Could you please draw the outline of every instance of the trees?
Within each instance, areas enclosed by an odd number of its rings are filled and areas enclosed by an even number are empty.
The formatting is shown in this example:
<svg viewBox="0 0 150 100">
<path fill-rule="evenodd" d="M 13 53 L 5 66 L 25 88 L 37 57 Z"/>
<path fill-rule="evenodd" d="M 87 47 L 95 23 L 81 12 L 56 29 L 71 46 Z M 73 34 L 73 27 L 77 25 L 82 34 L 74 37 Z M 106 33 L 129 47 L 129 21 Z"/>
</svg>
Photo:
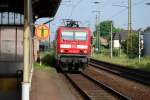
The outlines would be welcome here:
<svg viewBox="0 0 150 100">
<path fill-rule="evenodd" d="M 139 52 L 138 51 L 139 44 L 138 41 L 139 37 L 137 33 L 131 33 L 132 35 L 125 40 L 122 44 L 123 51 L 127 54 L 129 58 L 133 58 L 137 57 Z M 130 45 L 131 43 L 129 43 L 128 50 L 128 54 L 127 51 L 127 41 L 130 41 L 132 39 L 132 45 Z"/>
<path fill-rule="evenodd" d="M 108 40 L 110 39 L 110 29 L 111 29 L 111 24 L 113 22 L 112 20 L 107 20 L 100 23 L 97 25 L 98 28 L 96 28 L 97 30 L 94 31 L 94 33 L 93 32 L 94 36 L 96 36 L 96 31 L 98 31 L 98 32 L 100 34 L 100 36 L 106 38 Z M 116 28 L 114 27 L 114 24 L 113 24 L 113 29 L 112 29 L 113 33 L 119 33 L 122 29 Z M 100 28 L 99 28 L 100 27 Z"/>
<path fill-rule="evenodd" d="M 130 36 L 131 37 L 128 37 L 125 41 L 120 44 L 123 46 L 121 46 L 124 52 L 125 53 L 131 58 L 137 57 L 139 52 L 138 51 L 139 46 L 138 41 L 139 37 L 137 33 L 136 32 L 132 32 Z M 108 21 L 104 21 L 98 24 L 98 25 L 96 26 L 101 28 L 97 28 L 95 29 L 99 29 L 101 30 L 95 30 L 94 32 L 94 36 L 96 36 L 96 31 L 99 31 L 97 32 L 101 35 L 99 36 L 102 37 L 106 39 L 107 39 L 108 43 L 110 42 L 110 33 L 111 25 L 112 21 L 110 20 L 106 20 Z M 125 30 L 123 29 L 121 29 L 114 27 L 114 24 L 112 30 L 113 31 L 113 35 L 116 34 L 120 33 L 121 32 Z M 127 50 L 127 42 L 128 44 L 128 53 Z"/>
</svg>

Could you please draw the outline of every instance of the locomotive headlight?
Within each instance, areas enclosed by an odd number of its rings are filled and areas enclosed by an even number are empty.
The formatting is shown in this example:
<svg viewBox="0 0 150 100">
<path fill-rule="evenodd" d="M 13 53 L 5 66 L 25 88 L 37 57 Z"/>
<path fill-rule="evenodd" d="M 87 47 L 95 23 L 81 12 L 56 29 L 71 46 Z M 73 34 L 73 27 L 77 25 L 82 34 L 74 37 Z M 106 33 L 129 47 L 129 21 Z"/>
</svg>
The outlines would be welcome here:
<svg viewBox="0 0 150 100">
<path fill-rule="evenodd" d="M 59 51 L 62 53 L 65 51 L 62 49 Z"/>
<path fill-rule="evenodd" d="M 83 53 L 86 54 L 87 54 L 87 50 L 84 50 Z"/>
<path fill-rule="evenodd" d="M 88 45 L 77 45 L 77 48 L 80 49 L 88 49 Z"/>
</svg>

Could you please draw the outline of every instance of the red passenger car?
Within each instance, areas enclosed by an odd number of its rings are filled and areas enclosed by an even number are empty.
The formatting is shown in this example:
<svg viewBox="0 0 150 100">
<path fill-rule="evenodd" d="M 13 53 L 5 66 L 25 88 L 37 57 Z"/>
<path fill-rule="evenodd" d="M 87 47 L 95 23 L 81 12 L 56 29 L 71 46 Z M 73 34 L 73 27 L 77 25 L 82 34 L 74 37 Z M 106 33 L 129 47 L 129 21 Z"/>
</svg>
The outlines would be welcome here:
<svg viewBox="0 0 150 100">
<path fill-rule="evenodd" d="M 61 68 L 61 69 L 66 71 L 71 70 L 81 70 L 85 68 L 85 66 L 88 62 L 88 57 L 90 56 L 91 52 L 91 32 L 89 28 L 84 27 L 80 27 L 73 21 L 70 22 L 65 26 L 60 26 L 57 30 L 57 32 L 55 42 L 55 58 L 57 66 Z"/>
</svg>

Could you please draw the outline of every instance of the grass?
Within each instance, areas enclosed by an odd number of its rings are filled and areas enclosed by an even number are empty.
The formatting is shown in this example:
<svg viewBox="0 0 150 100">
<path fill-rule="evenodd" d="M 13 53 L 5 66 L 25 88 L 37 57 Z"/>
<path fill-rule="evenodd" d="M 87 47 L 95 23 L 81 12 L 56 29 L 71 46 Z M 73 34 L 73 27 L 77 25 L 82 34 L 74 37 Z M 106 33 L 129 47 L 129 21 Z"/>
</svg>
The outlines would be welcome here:
<svg viewBox="0 0 150 100">
<path fill-rule="evenodd" d="M 40 54 L 42 58 L 41 62 L 42 62 L 41 66 L 40 63 L 36 62 L 34 64 L 35 69 L 42 70 L 47 70 L 51 71 L 52 69 L 52 67 L 54 63 L 54 58 L 53 54 L 54 56 L 54 51 L 53 50 L 49 50 L 51 51 L 40 52 Z"/>
<path fill-rule="evenodd" d="M 114 56 L 111 60 L 109 55 L 108 57 L 108 54 L 104 53 L 106 54 L 94 54 L 93 53 L 92 58 L 104 61 L 113 63 L 126 66 L 127 67 L 142 69 L 147 70 L 145 71 L 150 71 L 150 57 L 145 57 L 141 58 L 141 60 L 140 64 L 138 58 L 130 59 L 124 54 L 123 54 L 120 56 Z M 45 52 L 41 52 L 42 58 L 42 63 L 41 67 L 39 63 L 35 63 L 34 66 L 35 64 L 35 68 L 42 70 L 49 69 L 47 70 L 51 70 L 51 67 L 54 66 L 54 50 L 52 50 Z"/>
<path fill-rule="evenodd" d="M 141 62 L 140 63 L 138 58 L 130 59 L 125 55 L 114 57 L 111 59 L 110 60 L 110 56 L 102 54 L 94 54 L 92 57 L 92 58 L 104 61 L 113 63 L 126 66 L 127 67 L 136 68 L 140 69 L 144 69 L 146 71 L 150 71 L 150 57 L 145 57 L 141 58 Z"/>
<path fill-rule="evenodd" d="M 43 64 L 40 65 L 40 64 L 36 62 L 35 61 L 34 66 L 35 69 L 45 71 L 46 70 L 51 71 L 52 69 L 50 66 Z"/>
</svg>

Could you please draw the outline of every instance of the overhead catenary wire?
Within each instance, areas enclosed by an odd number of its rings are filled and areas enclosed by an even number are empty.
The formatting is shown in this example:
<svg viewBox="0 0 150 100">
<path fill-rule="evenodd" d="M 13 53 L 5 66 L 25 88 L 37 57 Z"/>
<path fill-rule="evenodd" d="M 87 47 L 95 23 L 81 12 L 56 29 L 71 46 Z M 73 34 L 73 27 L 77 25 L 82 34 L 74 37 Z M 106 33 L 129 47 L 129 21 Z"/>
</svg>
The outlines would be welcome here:
<svg viewBox="0 0 150 100">
<path fill-rule="evenodd" d="M 72 17 L 74 11 L 79 4 L 83 1 L 85 0 L 78 0 L 76 4 L 72 6 L 70 17 Z"/>
<path fill-rule="evenodd" d="M 111 19 L 115 17 L 116 17 L 121 14 L 127 10 L 127 8 L 125 8 L 121 10 L 116 13 L 107 19 Z M 146 1 L 149 1 L 147 0 L 141 0 L 137 2 L 132 5 L 132 7 L 138 6 L 139 5 Z"/>
</svg>

